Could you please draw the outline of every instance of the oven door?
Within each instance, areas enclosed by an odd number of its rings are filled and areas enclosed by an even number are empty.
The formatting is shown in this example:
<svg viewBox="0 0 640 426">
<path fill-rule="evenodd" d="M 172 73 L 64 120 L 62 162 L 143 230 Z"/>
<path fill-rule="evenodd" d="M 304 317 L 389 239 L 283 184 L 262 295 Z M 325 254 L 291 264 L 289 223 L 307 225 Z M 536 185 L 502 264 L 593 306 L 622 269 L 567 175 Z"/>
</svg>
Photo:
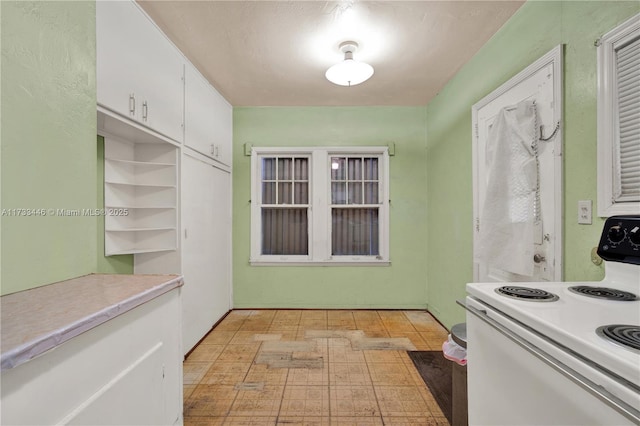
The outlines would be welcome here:
<svg viewBox="0 0 640 426">
<path fill-rule="evenodd" d="M 467 316 L 468 402 L 469 425 L 625 425 L 640 424 L 640 395 L 633 385 L 584 360 L 576 358 L 565 348 L 540 335 L 526 326 L 472 297 L 466 297 Z"/>
</svg>

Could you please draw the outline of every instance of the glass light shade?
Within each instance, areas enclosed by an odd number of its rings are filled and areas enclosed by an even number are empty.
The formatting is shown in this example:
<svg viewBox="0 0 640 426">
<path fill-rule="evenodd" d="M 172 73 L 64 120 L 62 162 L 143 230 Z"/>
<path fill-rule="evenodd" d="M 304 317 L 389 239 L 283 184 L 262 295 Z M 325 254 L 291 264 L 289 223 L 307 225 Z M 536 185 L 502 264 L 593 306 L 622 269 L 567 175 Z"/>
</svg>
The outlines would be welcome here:
<svg viewBox="0 0 640 426">
<path fill-rule="evenodd" d="M 330 67 L 326 72 L 325 76 L 332 83 L 343 86 L 353 86 L 361 83 L 369 79 L 373 75 L 374 71 L 373 67 L 369 64 L 351 59 L 345 59 L 345 60 Z"/>
</svg>

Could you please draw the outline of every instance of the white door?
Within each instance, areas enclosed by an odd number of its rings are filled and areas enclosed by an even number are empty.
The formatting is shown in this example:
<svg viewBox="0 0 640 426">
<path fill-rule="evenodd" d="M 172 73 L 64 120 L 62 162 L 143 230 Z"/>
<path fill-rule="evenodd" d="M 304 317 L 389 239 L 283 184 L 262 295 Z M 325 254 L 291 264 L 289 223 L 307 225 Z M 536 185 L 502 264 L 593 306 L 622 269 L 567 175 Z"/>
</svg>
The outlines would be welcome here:
<svg viewBox="0 0 640 426">
<path fill-rule="evenodd" d="M 524 100 L 535 100 L 538 114 L 538 124 L 542 125 L 543 138 L 551 135 L 561 119 L 562 105 L 562 48 L 558 46 L 473 106 L 473 143 L 474 241 L 477 241 L 482 222 L 482 215 L 487 184 L 486 153 L 487 138 L 493 122 L 502 108 L 514 105 Z M 526 276 L 490 267 L 486 263 L 474 262 L 474 282 L 503 281 L 507 282 L 522 281 L 562 281 L 561 251 L 562 173 L 561 151 L 562 145 L 561 130 L 548 141 L 539 141 L 538 146 L 541 224 L 534 229 L 534 253 L 538 256 L 530 261 L 534 264 L 533 276 Z"/>
<path fill-rule="evenodd" d="M 183 309 L 183 348 L 185 353 L 192 349 L 195 345 L 230 308 L 230 178 L 228 172 L 222 171 L 184 152 L 182 166 L 182 222 L 183 226 L 182 265 L 185 284 L 182 289 Z"/>
</svg>

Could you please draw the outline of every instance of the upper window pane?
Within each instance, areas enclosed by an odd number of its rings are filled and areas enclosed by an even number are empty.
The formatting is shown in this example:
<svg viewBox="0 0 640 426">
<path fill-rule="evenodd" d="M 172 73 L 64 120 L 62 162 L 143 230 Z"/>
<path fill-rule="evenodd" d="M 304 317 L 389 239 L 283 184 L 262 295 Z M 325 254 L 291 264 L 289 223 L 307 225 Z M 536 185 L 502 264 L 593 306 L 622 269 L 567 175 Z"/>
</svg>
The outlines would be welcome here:
<svg viewBox="0 0 640 426">
<path fill-rule="evenodd" d="M 332 204 L 378 204 L 380 187 L 378 183 L 379 169 L 379 161 L 377 157 L 331 157 L 331 194 Z"/>
<path fill-rule="evenodd" d="M 309 163 L 309 159 L 305 157 L 263 157 L 261 162 L 262 190 L 262 204 L 267 205 L 308 204 L 309 190 L 308 172 Z"/>
</svg>

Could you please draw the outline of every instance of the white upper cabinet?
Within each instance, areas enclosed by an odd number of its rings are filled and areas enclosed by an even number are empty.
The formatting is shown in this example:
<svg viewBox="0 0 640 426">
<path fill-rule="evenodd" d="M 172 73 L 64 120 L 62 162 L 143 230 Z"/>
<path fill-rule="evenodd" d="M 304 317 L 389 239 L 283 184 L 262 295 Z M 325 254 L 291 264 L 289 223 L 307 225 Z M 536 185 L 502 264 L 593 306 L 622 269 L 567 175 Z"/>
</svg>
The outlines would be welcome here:
<svg viewBox="0 0 640 426">
<path fill-rule="evenodd" d="M 224 165 L 231 166 L 232 142 L 232 107 L 208 82 L 193 65 L 188 62 L 185 66 L 185 145 L 204 155 Z"/>
<path fill-rule="evenodd" d="M 180 53 L 139 7 L 132 1 L 98 1 L 96 5 L 97 13 L 96 29 L 97 33 L 97 102 L 101 106 L 139 123 L 180 143 L 183 139 L 183 59 Z"/>
</svg>

